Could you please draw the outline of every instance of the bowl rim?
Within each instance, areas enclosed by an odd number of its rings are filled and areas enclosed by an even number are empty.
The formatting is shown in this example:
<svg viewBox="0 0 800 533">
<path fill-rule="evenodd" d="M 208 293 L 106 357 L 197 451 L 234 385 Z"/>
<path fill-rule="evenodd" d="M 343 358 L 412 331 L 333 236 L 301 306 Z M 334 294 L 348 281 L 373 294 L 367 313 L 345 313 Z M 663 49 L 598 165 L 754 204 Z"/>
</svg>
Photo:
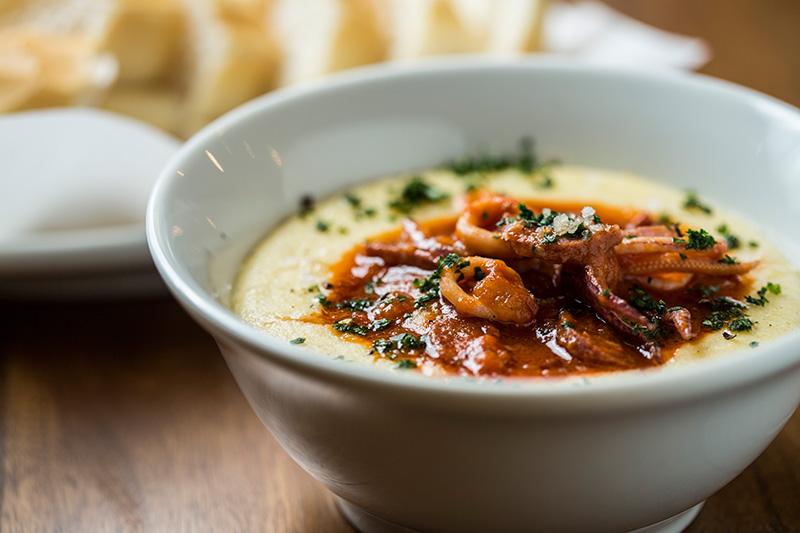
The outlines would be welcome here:
<svg viewBox="0 0 800 533">
<path fill-rule="evenodd" d="M 285 102 L 372 82 L 381 82 L 394 77 L 435 76 L 467 71 L 536 70 L 566 75 L 589 75 L 670 84 L 681 90 L 706 90 L 785 115 L 800 125 L 800 109 L 750 88 L 701 74 L 662 70 L 642 70 L 593 64 L 557 57 L 490 58 L 477 56 L 428 58 L 415 63 L 369 65 L 330 75 L 322 79 L 276 90 L 243 104 L 212 122 L 189 139 L 170 160 L 159 175 L 148 202 L 146 218 L 147 241 L 157 269 L 180 304 L 218 340 L 223 339 L 247 346 L 257 357 L 324 380 L 342 381 L 354 385 L 462 398 L 474 397 L 486 402 L 536 398 L 540 401 L 572 399 L 584 405 L 601 400 L 628 401 L 633 392 L 652 401 L 687 399 L 717 393 L 771 377 L 800 364 L 800 327 L 756 348 L 737 350 L 728 355 L 700 359 L 681 366 L 583 376 L 486 379 L 458 377 L 426 377 L 416 373 L 372 368 L 368 365 L 344 364 L 304 348 L 280 341 L 247 324 L 199 286 L 183 278 L 168 252 L 167 230 L 163 213 L 170 185 L 184 160 L 229 129 Z"/>
</svg>

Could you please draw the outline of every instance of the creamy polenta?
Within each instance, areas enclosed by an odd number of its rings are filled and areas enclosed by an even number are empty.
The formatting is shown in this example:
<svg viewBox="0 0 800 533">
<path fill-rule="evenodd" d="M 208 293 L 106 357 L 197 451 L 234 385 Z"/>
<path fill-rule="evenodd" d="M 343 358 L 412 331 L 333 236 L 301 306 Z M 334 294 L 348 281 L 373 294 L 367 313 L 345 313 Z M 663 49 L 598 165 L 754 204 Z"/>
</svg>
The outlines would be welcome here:
<svg viewBox="0 0 800 533">
<path fill-rule="evenodd" d="M 440 169 L 386 178 L 361 185 L 304 208 L 267 235 L 242 265 L 231 294 L 232 309 L 245 321 L 275 337 L 335 358 L 396 368 L 418 368 L 425 374 L 548 376 L 671 365 L 757 346 L 800 326 L 800 278 L 796 270 L 759 231 L 707 199 L 626 173 L 563 165 L 528 168 L 500 164 L 494 169 Z"/>
</svg>

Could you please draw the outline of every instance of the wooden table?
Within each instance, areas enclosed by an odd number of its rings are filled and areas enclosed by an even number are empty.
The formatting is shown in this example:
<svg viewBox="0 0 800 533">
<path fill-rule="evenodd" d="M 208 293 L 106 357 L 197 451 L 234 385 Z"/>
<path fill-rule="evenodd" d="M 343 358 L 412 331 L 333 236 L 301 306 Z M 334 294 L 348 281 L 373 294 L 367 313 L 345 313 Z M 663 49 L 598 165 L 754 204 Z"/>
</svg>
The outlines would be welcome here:
<svg viewBox="0 0 800 533">
<path fill-rule="evenodd" d="M 132 302 L 0 302 L 0 459 L 0 532 L 182 531 L 349 532 L 354 531 L 337 512 L 331 495 L 308 476 L 279 448 L 243 399 L 212 340 L 168 296 Z M 655 26 L 707 39 L 716 55 L 703 72 L 748 85 L 800 106 L 800 1 L 773 0 L 769 3 L 743 0 L 613 0 L 608 3 Z M 776 440 L 746 471 L 710 499 L 688 532 L 800 532 L 800 414 L 794 416 Z"/>
</svg>

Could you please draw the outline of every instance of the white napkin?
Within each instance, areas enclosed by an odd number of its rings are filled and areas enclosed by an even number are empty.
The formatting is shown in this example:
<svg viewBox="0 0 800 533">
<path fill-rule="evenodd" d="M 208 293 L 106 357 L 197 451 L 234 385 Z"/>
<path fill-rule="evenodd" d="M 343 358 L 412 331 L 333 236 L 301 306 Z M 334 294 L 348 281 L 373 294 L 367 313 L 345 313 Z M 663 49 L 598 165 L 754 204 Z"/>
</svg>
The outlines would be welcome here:
<svg viewBox="0 0 800 533">
<path fill-rule="evenodd" d="M 619 12 L 598 1 L 586 0 L 577 3 L 553 2 L 546 13 L 543 26 L 544 47 L 549 52 L 569 55 L 594 64 L 652 69 L 699 69 L 711 59 L 711 49 L 702 39 L 673 34 L 642 23 Z"/>
</svg>

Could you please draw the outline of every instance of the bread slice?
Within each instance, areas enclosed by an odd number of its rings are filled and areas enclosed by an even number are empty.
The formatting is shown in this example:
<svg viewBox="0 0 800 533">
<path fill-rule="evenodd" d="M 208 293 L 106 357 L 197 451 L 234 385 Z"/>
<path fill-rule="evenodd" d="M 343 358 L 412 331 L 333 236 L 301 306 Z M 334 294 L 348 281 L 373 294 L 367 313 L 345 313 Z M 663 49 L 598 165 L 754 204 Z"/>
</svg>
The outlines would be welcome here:
<svg viewBox="0 0 800 533">
<path fill-rule="evenodd" d="M 89 105 L 96 104 L 115 78 L 116 65 L 112 59 L 96 53 L 92 45 L 83 35 L 71 33 L 58 34 L 44 33 L 33 29 L 19 27 L 0 29 L 0 112 L 69 105 Z"/>
<path fill-rule="evenodd" d="M 101 104 L 104 109 L 131 116 L 148 123 L 176 136 L 184 135 L 181 108 L 182 96 L 177 87 L 163 84 L 143 85 L 127 85 L 123 84 L 115 87 L 109 92 Z"/>
<path fill-rule="evenodd" d="M 257 21 L 264 20 L 267 11 L 271 5 L 271 0 L 213 0 L 214 13 L 220 18 L 234 19 L 245 21 Z"/>
<path fill-rule="evenodd" d="M 492 9 L 489 15 L 485 43 L 482 49 L 487 53 L 504 55 L 520 53 L 537 52 L 542 50 L 542 26 L 547 0 L 491 0 Z"/>
<path fill-rule="evenodd" d="M 116 0 L 0 0 L 0 27 L 7 28 L 28 28 L 42 33 L 81 34 L 90 40 L 101 32 L 108 21 Z"/>
<path fill-rule="evenodd" d="M 461 53 L 474 53 L 480 51 L 484 37 L 483 33 L 457 5 L 450 0 L 375 0 L 386 3 L 383 20 L 388 22 L 388 32 L 391 37 L 390 59 L 407 60 L 426 56 Z"/>
<path fill-rule="evenodd" d="M 374 6 L 370 0 L 275 0 L 267 15 L 267 27 L 279 43 L 282 56 L 280 86 L 316 78 L 335 71 L 380 61 L 386 58 L 387 48 L 387 38 L 381 29 Z"/>
<path fill-rule="evenodd" d="M 97 29 L 97 46 L 100 51 L 109 52 L 115 56 L 119 65 L 119 82 L 143 84 L 167 79 L 175 73 L 179 60 L 180 46 L 184 40 L 184 13 L 179 0 L 104 0 L 110 3 L 107 22 Z"/>
<path fill-rule="evenodd" d="M 124 83 L 150 83 L 167 77 L 174 72 L 179 51 L 178 47 L 182 41 L 183 13 L 179 0 L 25 0 L 7 0 L 4 8 L 0 9 L 0 26 L 8 28 L 26 27 L 47 34 L 79 34 L 95 47 L 98 53 L 106 52 L 115 56 L 118 64 L 118 77 Z"/>
<path fill-rule="evenodd" d="M 239 105 L 274 88 L 278 70 L 278 54 L 274 41 L 263 31 L 262 20 L 244 20 L 218 16 L 213 3 L 196 0 L 186 0 L 188 17 L 188 36 L 182 84 L 184 94 L 182 136 L 188 136 L 213 119 Z"/>
<path fill-rule="evenodd" d="M 379 9 L 386 31 L 391 37 L 390 58 L 401 60 L 433 55 L 465 53 L 476 53 L 509 54 L 536 51 L 540 49 L 541 27 L 546 0 L 374 0 Z"/>
</svg>

